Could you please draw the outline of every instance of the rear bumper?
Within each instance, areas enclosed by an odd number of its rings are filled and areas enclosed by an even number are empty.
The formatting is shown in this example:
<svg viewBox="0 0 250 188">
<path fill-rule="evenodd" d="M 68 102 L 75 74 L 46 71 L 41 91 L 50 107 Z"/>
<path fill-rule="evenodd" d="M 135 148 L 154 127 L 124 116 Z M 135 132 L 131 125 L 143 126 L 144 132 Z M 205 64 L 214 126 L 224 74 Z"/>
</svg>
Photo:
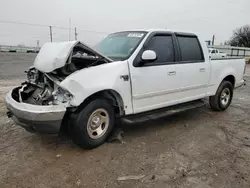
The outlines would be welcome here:
<svg viewBox="0 0 250 188">
<path fill-rule="evenodd" d="M 244 85 L 245 85 L 245 80 L 243 78 L 241 81 L 235 84 L 235 89 L 240 87 Z"/>
<path fill-rule="evenodd" d="M 15 123 L 21 126 L 30 132 L 37 132 L 50 134 L 54 134 L 59 133 L 62 120 L 67 109 L 63 106 L 57 105 L 43 106 L 35 105 L 24 103 L 17 102 L 16 100 L 12 98 L 12 91 L 10 91 L 5 97 L 5 104 L 9 112 L 6 114 L 13 119 Z"/>
</svg>

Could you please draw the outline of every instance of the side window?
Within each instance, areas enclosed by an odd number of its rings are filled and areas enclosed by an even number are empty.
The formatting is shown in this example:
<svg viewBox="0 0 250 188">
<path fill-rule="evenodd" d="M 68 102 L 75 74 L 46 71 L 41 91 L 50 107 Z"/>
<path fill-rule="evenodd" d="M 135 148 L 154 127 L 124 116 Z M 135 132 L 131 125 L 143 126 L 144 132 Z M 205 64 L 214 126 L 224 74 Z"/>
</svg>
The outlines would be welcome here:
<svg viewBox="0 0 250 188">
<path fill-rule="evenodd" d="M 212 53 L 215 53 L 215 50 L 212 50 Z"/>
<path fill-rule="evenodd" d="M 201 48 L 197 37 L 191 36 L 177 36 L 177 38 L 180 48 L 181 56 L 181 60 L 184 61 L 190 61 L 197 62 L 204 61 L 204 58 L 203 53 Z M 213 54 L 213 51 L 212 52 Z"/>
<path fill-rule="evenodd" d="M 163 36 L 159 36 L 155 35 L 157 36 L 152 37 L 148 44 L 147 45 L 145 50 L 152 50 L 156 52 L 157 59 L 152 63 L 166 63 L 174 62 L 174 49 L 173 45 L 172 36 L 166 36 L 168 35 Z"/>
</svg>

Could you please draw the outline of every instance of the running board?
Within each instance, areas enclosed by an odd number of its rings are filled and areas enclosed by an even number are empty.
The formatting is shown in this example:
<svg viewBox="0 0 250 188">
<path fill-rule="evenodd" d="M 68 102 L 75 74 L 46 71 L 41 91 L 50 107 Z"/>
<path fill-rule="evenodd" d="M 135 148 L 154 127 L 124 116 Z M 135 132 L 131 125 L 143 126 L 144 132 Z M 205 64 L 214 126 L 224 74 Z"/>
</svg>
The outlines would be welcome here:
<svg viewBox="0 0 250 188">
<path fill-rule="evenodd" d="M 160 118 L 178 113 L 189 110 L 203 107 L 206 105 L 205 101 L 201 100 L 195 100 L 197 101 L 193 101 L 176 105 L 164 108 L 151 111 L 147 112 L 145 112 L 133 115 L 126 116 L 122 118 L 122 121 L 126 123 L 139 123 L 144 122 L 150 120 L 154 120 Z"/>
</svg>

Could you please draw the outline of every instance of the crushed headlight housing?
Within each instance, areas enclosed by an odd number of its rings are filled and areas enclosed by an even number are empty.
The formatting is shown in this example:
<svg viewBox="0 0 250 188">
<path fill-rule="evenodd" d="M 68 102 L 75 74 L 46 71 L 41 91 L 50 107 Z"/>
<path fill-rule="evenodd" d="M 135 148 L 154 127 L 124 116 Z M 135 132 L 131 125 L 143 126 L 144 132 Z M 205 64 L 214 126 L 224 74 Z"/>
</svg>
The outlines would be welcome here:
<svg viewBox="0 0 250 188">
<path fill-rule="evenodd" d="M 52 96 L 53 94 L 53 104 L 68 103 L 70 102 L 73 97 L 69 92 L 59 87 L 58 88 L 57 90 L 53 91 Z"/>
</svg>

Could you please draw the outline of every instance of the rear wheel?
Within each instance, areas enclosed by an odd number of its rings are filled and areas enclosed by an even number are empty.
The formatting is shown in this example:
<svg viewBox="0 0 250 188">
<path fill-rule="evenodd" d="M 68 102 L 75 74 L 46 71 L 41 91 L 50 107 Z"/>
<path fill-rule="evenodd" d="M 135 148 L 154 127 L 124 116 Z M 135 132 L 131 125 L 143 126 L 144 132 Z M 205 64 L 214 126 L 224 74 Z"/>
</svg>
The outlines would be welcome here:
<svg viewBox="0 0 250 188">
<path fill-rule="evenodd" d="M 231 82 L 227 81 L 223 81 L 220 85 L 215 95 L 210 97 L 209 100 L 210 105 L 212 109 L 213 110 L 218 111 L 222 111 L 226 110 L 231 103 L 233 96 L 233 86 Z"/>
<path fill-rule="evenodd" d="M 91 149 L 97 147 L 105 142 L 112 130 L 114 125 L 114 110 L 107 100 L 102 99 L 98 99 L 91 102 L 83 109 L 78 113 L 71 128 L 71 135 L 73 142 L 82 147 L 86 149 Z"/>
</svg>

